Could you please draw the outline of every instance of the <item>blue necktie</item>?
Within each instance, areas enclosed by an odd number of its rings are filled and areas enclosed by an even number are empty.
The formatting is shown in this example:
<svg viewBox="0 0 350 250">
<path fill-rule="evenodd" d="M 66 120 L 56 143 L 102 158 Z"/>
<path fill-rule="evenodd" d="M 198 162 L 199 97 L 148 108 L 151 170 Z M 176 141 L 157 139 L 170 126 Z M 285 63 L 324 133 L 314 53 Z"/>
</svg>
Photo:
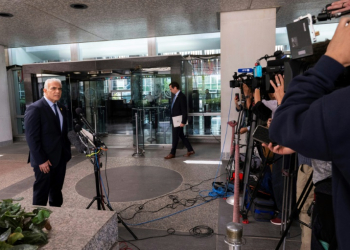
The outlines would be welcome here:
<svg viewBox="0 0 350 250">
<path fill-rule="evenodd" d="M 175 95 L 175 96 L 172 103 L 171 108 L 172 109 L 174 104 L 177 97 L 177 95 Z"/>
<path fill-rule="evenodd" d="M 57 121 L 55 122 L 58 122 L 60 130 L 61 128 L 60 120 L 57 108 L 57 104 L 54 104 L 54 107 L 56 118 Z"/>
</svg>

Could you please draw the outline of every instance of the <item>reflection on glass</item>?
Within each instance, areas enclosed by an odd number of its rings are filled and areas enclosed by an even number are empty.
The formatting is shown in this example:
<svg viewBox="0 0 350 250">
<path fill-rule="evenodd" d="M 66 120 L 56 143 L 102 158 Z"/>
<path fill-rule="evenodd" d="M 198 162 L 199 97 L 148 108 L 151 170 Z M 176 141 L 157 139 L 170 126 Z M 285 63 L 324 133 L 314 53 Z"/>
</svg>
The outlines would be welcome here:
<svg viewBox="0 0 350 250">
<path fill-rule="evenodd" d="M 131 80 L 132 91 L 131 89 L 134 113 L 138 111 L 139 120 L 137 124 L 138 124 L 139 135 L 143 137 L 142 140 L 145 144 L 170 144 L 172 139 L 171 135 L 172 131 L 171 129 L 169 104 L 171 99 L 171 94 L 169 90 L 169 85 L 171 81 L 170 73 L 162 73 L 144 72 L 141 71 L 132 73 Z M 134 119 L 133 124 L 134 126 L 134 136 L 136 131 L 136 123 Z M 136 142 L 135 135 L 134 137 L 134 145 Z M 139 139 L 140 144 L 141 139 Z"/>
<path fill-rule="evenodd" d="M 220 61 L 218 58 L 216 59 L 203 60 L 199 59 L 191 60 L 192 67 L 193 71 L 192 80 L 193 82 L 192 87 L 193 88 L 189 90 L 190 94 L 192 91 L 192 102 L 190 106 L 190 113 L 203 112 L 221 112 L 221 78 Z"/>
<path fill-rule="evenodd" d="M 13 75 L 15 95 L 15 105 L 16 109 L 17 125 L 17 133 L 20 135 L 25 133 L 24 126 L 24 120 L 22 117 L 25 113 L 26 108 L 25 97 L 24 83 L 22 75 L 22 70 L 18 69 L 20 70 L 13 70 Z"/>
<path fill-rule="evenodd" d="M 218 137 L 221 133 L 221 117 L 219 116 L 191 116 L 193 117 L 189 117 L 188 132 L 189 135 L 218 135 Z"/>
</svg>

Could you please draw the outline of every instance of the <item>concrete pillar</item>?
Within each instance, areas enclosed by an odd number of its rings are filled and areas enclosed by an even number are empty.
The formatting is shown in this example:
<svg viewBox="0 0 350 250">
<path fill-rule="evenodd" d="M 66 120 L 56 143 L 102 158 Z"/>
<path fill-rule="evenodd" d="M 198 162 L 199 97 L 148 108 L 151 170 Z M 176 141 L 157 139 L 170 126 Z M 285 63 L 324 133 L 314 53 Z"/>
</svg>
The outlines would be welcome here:
<svg viewBox="0 0 350 250">
<path fill-rule="evenodd" d="M 1 127 L 0 136 L 0 146 L 5 146 L 3 145 L 11 144 L 13 141 L 12 129 L 11 124 L 11 117 L 9 99 L 9 92 L 7 80 L 6 64 L 5 55 L 5 48 L 2 46 L 0 46 L 0 129 Z"/>
<path fill-rule="evenodd" d="M 157 42 L 156 37 L 151 37 L 153 38 L 148 38 L 148 56 L 156 56 L 158 55 L 157 48 Z"/>
<path fill-rule="evenodd" d="M 221 13 L 221 17 L 220 21 L 221 27 L 221 149 L 223 149 L 223 159 L 228 159 L 231 145 L 232 128 L 228 126 L 227 136 L 225 145 L 224 146 L 227 122 L 231 120 L 237 120 L 238 114 L 235 109 L 234 100 L 234 94 L 239 92 L 238 88 L 233 89 L 230 117 L 228 118 L 230 108 L 231 92 L 228 81 L 232 80 L 232 75 L 240 68 L 253 67 L 257 59 L 267 54 L 272 55 L 275 48 L 276 8 L 240 11 Z M 240 143 L 244 142 L 243 137 Z"/>
<path fill-rule="evenodd" d="M 80 59 L 80 51 L 79 44 L 72 44 L 70 45 L 71 55 L 71 59 L 72 63 L 74 61 L 79 61 Z"/>
</svg>

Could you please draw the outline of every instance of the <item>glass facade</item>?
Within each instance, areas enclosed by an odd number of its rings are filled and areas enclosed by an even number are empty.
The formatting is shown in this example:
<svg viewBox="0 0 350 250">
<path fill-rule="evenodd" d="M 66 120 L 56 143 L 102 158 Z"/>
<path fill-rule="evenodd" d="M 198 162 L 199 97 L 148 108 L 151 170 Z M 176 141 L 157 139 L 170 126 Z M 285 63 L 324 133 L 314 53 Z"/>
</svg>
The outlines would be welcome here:
<svg viewBox="0 0 350 250">
<path fill-rule="evenodd" d="M 9 56 L 9 60 L 11 65 L 20 65 L 36 63 L 58 62 L 69 61 L 71 60 L 71 51 L 70 44 L 66 44 L 64 45 L 57 45 L 41 46 L 31 47 L 15 48 L 8 50 L 10 51 Z"/>
<path fill-rule="evenodd" d="M 189 135 L 221 135 L 221 83 L 220 60 L 220 56 L 216 56 L 215 58 L 209 59 L 192 59 L 189 61 L 192 66 L 192 84 L 189 85 L 189 95 L 189 114 L 192 118 L 187 130 Z"/>
<path fill-rule="evenodd" d="M 83 43 L 79 44 L 79 48 L 80 60 L 106 59 L 123 58 L 128 57 L 143 56 L 147 56 L 148 52 L 148 40 L 145 38 L 141 39 L 121 40 L 114 41 L 96 42 L 87 43 Z"/>
<path fill-rule="evenodd" d="M 17 69 L 12 71 L 13 75 L 14 85 L 15 101 L 16 113 L 17 129 L 17 133 L 20 135 L 25 133 L 24 122 L 24 114 L 26 109 L 25 94 L 24 84 L 23 80 L 22 71 L 21 69 Z"/>
</svg>

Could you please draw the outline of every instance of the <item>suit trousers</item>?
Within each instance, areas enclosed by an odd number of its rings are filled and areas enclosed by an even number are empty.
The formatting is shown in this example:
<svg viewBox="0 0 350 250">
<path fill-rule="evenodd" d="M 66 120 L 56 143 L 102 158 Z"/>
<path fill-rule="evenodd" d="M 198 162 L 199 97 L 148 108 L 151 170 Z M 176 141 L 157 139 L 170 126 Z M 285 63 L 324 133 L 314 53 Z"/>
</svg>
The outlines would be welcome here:
<svg viewBox="0 0 350 250">
<path fill-rule="evenodd" d="M 50 206 L 60 207 L 63 202 L 63 198 L 62 191 L 66 170 L 66 163 L 63 156 L 58 165 L 54 167 L 50 166 L 50 173 L 45 173 L 41 172 L 39 166 L 35 166 L 33 167 L 35 174 L 35 181 L 33 187 L 33 205 L 37 205 L 46 206 L 49 198 Z"/>
<path fill-rule="evenodd" d="M 172 148 L 170 153 L 174 155 L 176 155 L 176 150 L 179 140 L 180 137 L 182 141 L 185 146 L 189 152 L 193 151 L 193 149 L 190 143 L 186 137 L 185 136 L 183 131 L 183 127 L 174 127 L 172 133 L 173 131 L 172 138 Z"/>
</svg>

